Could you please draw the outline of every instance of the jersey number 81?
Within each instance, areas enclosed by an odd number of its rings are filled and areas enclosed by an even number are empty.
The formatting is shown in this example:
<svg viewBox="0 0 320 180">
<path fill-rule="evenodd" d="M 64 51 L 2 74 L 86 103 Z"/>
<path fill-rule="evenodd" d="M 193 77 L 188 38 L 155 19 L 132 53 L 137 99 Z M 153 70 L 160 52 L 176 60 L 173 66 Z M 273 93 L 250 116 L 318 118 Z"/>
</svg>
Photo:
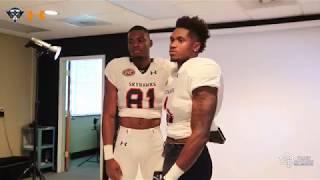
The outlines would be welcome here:
<svg viewBox="0 0 320 180">
<path fill-rule="evenodd" d="M 143 108 L 143 102 L 144 94 L 142 90 L 138 88 L 131 88 L 127 93 L 126 99 L 127 101 L 127 106 L 128 108 L 132 108 L 132 105 L 136 105 L 138 109 L 139 108 Z M 155 99 L 154 92 L 154 88 L 149 88 L 146 94 L 146 97 L 144 98 L 148 98 L 148 108 L 154 108 L 154 103 Z"/>
</svg>

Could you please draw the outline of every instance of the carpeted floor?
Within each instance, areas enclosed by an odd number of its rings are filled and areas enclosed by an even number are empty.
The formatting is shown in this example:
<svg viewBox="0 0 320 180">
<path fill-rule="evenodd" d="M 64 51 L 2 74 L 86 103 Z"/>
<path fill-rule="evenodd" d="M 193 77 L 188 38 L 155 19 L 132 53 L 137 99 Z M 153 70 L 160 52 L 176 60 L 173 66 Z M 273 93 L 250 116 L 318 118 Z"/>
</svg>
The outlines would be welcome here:
<svg viewBox="0 0 320 180">
<path fill-rule="evenodd" d="M 45 175 L 46 180 L 99 180 L 100 171 L 99 170 L 99 163 L 96 162 L 96 157 L 92 157 L 88 163 L 88 161 L 84 163 L 83 162 L 87 160 L 90 156 L 86 157 L 85 157 L 77 159 L 71 161 L 71 166 L 69 172 L 58 173 L 50 172 L 43 173 L 44 177 Z M 32 180 L 32 178 L 27 178 L 24 180 Z M 80 164 L 83 163 L 80 167 L 78 165 Z"/>
</svg>

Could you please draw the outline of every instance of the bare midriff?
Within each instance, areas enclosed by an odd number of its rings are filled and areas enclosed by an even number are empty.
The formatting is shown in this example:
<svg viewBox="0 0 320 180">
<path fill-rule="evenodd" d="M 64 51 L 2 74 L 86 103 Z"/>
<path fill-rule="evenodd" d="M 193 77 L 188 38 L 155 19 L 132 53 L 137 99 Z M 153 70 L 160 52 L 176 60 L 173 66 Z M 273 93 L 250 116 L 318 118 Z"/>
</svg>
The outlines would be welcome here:
<svg viewBox="0 0 320 180">
<path fill-rule="evenodd" d="M 120 125 L 127 128 L 138 129 L 147 129 L 156 127 L 160 125 L 160 118 L 148 119 L 143 118 L 127 117 L 120 117 Z"/>
</svg>

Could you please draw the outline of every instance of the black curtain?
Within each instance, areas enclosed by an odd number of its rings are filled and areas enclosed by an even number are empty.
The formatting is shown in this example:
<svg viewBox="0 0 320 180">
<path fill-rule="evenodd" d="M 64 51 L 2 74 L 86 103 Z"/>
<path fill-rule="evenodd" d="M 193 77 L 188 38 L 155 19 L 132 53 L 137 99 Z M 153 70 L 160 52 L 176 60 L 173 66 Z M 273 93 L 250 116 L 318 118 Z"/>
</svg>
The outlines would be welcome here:
<svg viewBox="0 0 320 180">
<path fill-rule="evenodd" d="M 85 37 L 62 39 L 52 40 L 46 41 L 54 45 L 61 46 L 62 48 L 61 57 L 74 56 L 101 55 L 106 55 L 106 63 L 107 63 L 114 58 L 125 56 L 128 56 L 127 43 L 127 35 L 125 32 L 124 34 L 120 34 L 106 35 Z M 39 102 L 38 121 L 40 125 L 48 125 L 57 127 L 58 123 L 58 104 L 59 82 L 59 60 L 55 61 L 52 56 L 46 55 L 39 57 L 39 65 L 38 69 L 39 75 Z"/>
<path fill-rule="evenodd" d="M 128 56 L 127 43 L 127 33 L 121 34 L 105 35 L 97 36 L 83 37 L 52 40 L 46 41 L 54 45 L 61 46 L 62 48 L 61 57 L 76 56 L 101 55 L 105 55 L 106 59 L 106 65 L 111 59 L 119 57 Z M 44 55 L 38 58 L 39 64 L 38 68 L 39 76 L 39 82 L 38 86 L 39 98 L 39 102 L 38 119 L 39 125 L 48 126 L 52 126 L 56 127 L 56 135 L 58 132 L 58 118 L 59 74 L 59 60 L 55 61 L 52 56 Z M 55 143 L 57 147 L 57 135 L 56 137 Z M 58 152 L 56 147 L 55 149 L 55 154 Z"/>
</svg>

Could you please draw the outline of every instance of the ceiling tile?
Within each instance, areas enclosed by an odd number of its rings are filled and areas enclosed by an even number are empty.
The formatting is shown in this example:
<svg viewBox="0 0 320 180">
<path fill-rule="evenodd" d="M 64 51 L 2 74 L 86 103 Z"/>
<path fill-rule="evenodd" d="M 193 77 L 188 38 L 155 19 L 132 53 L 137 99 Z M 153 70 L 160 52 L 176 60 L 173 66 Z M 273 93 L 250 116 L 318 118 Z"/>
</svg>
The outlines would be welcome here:
<svg viewBox="0 0 320 180">
<path fill-rule="evenodd" d="M 151 20 L 165 19 L 172 18 L 177 18 L 184 15 L 188 15 L 190 14 L 182 9 L 181 9 L 177 6 L 177 2 L 171 1 L 121 1 L 111 0 L 112 3 L 142 16 Z"/>
<path fill-rule="evenodd" d="M 225 1 L 217 0 L 215 1 L 187 1 L 179 3 L 178 6 L 179 7 L 184 10 L 184 11 L 189 12 L 193 15 L 197 15 L 203 18 L 208 22 L 211 23 L 228 22 L 239 21 L 243 20 L 248 19 L 248 18 L 247 14 L 243 11 L 243 8 L 239 5 L 237 1 L 227 0 Z"/>
<path fill-rule="evenodd" d="M 268 19 L 286 17 L 302 15 L 303 13 L 300 7 L 296 0 L 275 0 L 268 3 L 259 3 L 259 1 L 250 1 L 240 0 L 240 5 L 245 9 L 247 14 L 251 17 L 251 19 L 257 20 L 264 19 Z"/>
<path fill-rule="evenodd" d="M 0 20 L 0 25 L 1 29 L 10 30 L 19 32 L 28 33 L 39 32 L 48 31 L 47 29 L 39 28 L 31 26 L 18 23 L 14 23 L 14 22 L 4 20 Z"/>
<path fill-rule="evenodd" d="M 318 0 L 298 0 L 298 2 L 299 2 L 302 9 L 305 15 L 306 14 L 320 14 L 320 1 Z"/>
</svg>

